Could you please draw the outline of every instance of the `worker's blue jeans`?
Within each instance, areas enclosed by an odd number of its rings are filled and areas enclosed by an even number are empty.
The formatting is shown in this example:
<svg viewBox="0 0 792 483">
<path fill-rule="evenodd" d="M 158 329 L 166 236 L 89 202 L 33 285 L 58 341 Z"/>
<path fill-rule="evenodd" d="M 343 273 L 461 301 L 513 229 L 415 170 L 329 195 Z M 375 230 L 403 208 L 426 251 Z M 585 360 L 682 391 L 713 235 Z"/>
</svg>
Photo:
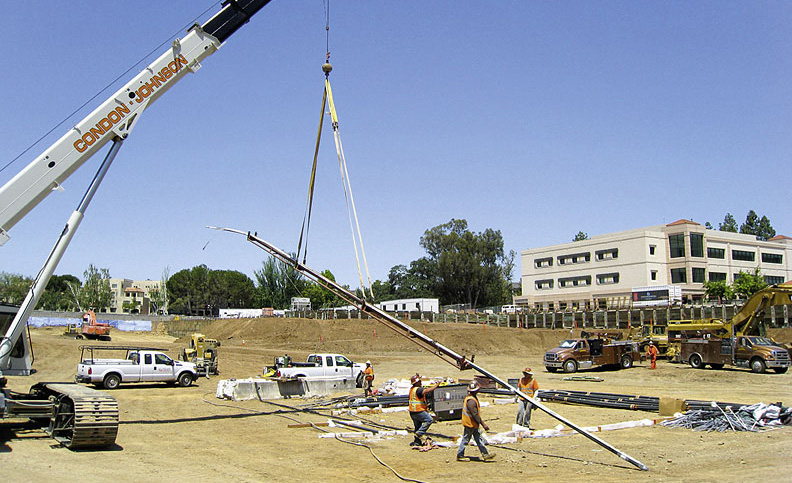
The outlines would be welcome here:
<svg viewBox="0 0 792 483">
<path fill-rule="evenodd" d="M 433 422 L 432 416 L 426 411 L 419 412 L 409 412 L 414 424 L 415 436 L 419 437 L 424 435 L 427 431 L 430 426 Z"/>
<path fill-rule="evenodd" d="M 465 429 L 459 445 L 457 455 L 458 458 L 463 457 L 466 448 L 471 438 L 473 438 L 483 457 L 488 454 L 488 452 L 483 441 L 479 428 L 462 427 Z"/>
</svg>

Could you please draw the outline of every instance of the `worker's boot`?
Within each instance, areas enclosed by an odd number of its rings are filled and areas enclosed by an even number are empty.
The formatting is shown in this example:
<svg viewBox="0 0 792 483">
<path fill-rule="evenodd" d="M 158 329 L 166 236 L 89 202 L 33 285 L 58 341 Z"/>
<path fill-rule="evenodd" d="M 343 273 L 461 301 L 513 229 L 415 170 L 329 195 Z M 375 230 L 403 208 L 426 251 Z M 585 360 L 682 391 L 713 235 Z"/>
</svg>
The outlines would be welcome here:
<svg viewBox="0 0 792 483">
<path fill-rule="evenodd" d="M 411 444 L 410 442 L 410 446 L 414 447 L 417 446 L 421 446 L 424 444 L 419 436 L 414 436 L 414 440 Z"/>
<path fill-rule="evenodd" d="M 495 453 L 491 452 L 484 455 L 482 455 L 482 461 L 485 461 L 493 459 L 495 457 Z"/>
</svg>

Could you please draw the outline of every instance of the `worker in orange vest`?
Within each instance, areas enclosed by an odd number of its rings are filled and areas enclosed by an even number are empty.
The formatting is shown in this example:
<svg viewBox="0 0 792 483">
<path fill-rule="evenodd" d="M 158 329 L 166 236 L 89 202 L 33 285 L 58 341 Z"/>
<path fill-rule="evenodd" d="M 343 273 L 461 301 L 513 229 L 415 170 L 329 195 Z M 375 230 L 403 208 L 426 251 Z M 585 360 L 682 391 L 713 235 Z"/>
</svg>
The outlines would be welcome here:
<svg viewBox="0 0 792 483">
<path fill-rule="evenodd" d="M 647 352 L 646 357 L 650 360 L 651 364 L 650 369 L 656 369 L 656 365 L 658 350 L 654 345 L 652 341 L 647 348 Z"/>
<path fill-rule="evenodd" d="M 490 429 L 480 416 L 480 405 L 477 397 L 480 387 L 478 383 L 474 381 L 469 384 L 468 389 L 468 394 L 463 403 L 462 418 L 462 422 L 464 430 L 458 449 L 456 461 L 466 461 L 464 455 L 466 447 L 472 437 L 480 451 L 484 461 L 491 459 L 496 455 L 494 453 L 488 452 L 479 429 L 480 425 L 486 432 Z"/>
<path fill-rule="evenodd" d="M 424 388 L 422 384 L 421 376 L 417 373 L 411 377 L 411 385 L 408 403 L 410 416 L 414 424 L 414 440 L 409 446 L 422 446 L 423 444 L 421 437 L 426 434 L 430 426 L 434 421 L 428 410 L 428 405 L 425 398 L 437 388 L 438 384 Z"/>
<path fill-rule="evenodd" d="M 368 397 L 372 395 L 372 385 L 374 378 L 374 372 L 370 361 L 366 361 L 366 367 L 363 371 L 364 377 L 363 384 L 364 392 L 364 396 Z"/>
<path fill-rule="evenodd" d="M 539 386 L 537 382 L 533 377 L 532 371 L 530 367 L 526 367 L 523 371 L 523 377 L 518 381 L 517 388 L 523 393 L 532 398 L 535 396 L 535 392 L 538 390 Z M 528 428 L 530 428 L 531 413 L 534 405 L 528 401 L 518 397 L 518 403 L 519 405 L 516 424 Z"/>
</svg>

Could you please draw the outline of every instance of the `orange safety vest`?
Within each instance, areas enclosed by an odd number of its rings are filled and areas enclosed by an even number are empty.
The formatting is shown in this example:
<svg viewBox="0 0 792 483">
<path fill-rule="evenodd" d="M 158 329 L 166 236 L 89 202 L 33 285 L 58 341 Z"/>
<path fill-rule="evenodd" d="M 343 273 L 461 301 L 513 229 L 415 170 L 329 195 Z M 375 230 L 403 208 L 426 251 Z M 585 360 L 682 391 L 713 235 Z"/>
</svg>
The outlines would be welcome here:
<svg viewBox="0 0 792 483">
<path fill-rule="evenodd" d="M 372 367 L 369 366 L 365 368 L 363 372 L 366 374 L 366 380 L 370 381 L 374 379 L 374 372 Z"/>
<path fill-rule="evenodd" d="M 409 412 L 417 412 L 428 411 L 428 406 L 426 401 L 426 397 L 425 392 L 422 398 L 417 397 L 417 391 L 418 387 L 411 387 L 409 394 Z"/>
<path fill-rule="evenodd" d="M 538 384 L 535 379 L 532 378 L 530 382 L 523 386 L 523 379 L 521 378 L 518 382 L 518 389 L 522 392 L 526 393 L 530 397 L 534 397 L 535 392 L 538 388 Z"/>
<path fill-rule="evenodd" d="M 480 416 L 480 408 L 479 401 L 475 397 L 468 395 L 464 400 L 463 404 L 462 415 L 462 423 L 464 427 L 473 428 L 479 428 L 479 423 L 473 419 L 472 415 L 468 411 L 467 404 L 469 399 L 472 399 L 476 402 L 477 412 Z"/>
<path fill-rule="evenodd" d="M 651 359 L 656 359 L 658 354 L 658 349 L 654 346 L 652 345 L 647 348 L 647 357 Z"/>
</svg>

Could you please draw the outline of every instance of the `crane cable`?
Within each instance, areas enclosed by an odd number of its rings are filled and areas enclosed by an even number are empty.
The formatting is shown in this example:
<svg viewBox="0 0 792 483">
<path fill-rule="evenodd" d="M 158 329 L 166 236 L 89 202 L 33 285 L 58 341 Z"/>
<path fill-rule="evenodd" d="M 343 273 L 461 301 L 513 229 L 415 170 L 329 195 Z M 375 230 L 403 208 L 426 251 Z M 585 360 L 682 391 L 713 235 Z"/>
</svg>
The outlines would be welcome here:
<svg viewBox="0 0 792 483">
<path fill-rule="evenodd" d="M 333 68 L 329 61 L 330 57 L 329 42 L 329 0 L 325 1 L 326 24 L 326 61 L 322 67 L 325 77 L 325 85 L 323 93 L 322 107 L 308 191 L 307 204 L 295 259 L 298 260 L 305 238 L 305 249 L 303 253 L 303 264 L 307 257 L 307 238 L 310 225 L 318 156 L 323 126 L 325 107 L 329 105 L 329 112 L 331 117 L 336 151 L 338 157 L 348 216 L 351 231 L 361 289 L 365 297 L 367 286 L 370 299 L 373 300 L 373 293 L 372 284 L 357 213 L 352 192 L 351 183 L 340 137 L 339 124 L 331 87 L 329 80 L 329 75 Z M 361 267 L 361 256 L 365 270 L 367 284 L 364 280 Z M 358 242 L 360 246 L 360 251 L 358 251 Z"/>
</svg>

